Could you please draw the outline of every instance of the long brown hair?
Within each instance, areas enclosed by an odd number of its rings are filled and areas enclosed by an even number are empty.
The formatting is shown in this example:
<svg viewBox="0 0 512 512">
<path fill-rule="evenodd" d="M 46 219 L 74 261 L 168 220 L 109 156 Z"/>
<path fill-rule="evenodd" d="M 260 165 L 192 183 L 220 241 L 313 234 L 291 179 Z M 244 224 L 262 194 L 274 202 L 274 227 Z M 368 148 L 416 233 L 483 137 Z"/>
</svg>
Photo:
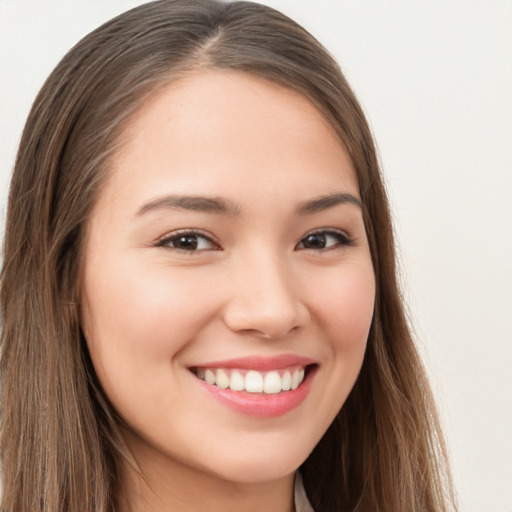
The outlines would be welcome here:
<svg viewBox="0 0 512 512">
<path fill-rule="evenodd" d="M 143 5 L 111 20 L 79 42 L 62 60 L 38 94 L 23 133 L 10 189 L 1 288 L 3 327 L 0 362 L 1 416 L 0 453 L 3 478 L 2 512 L 113 511 L 120 483 L 121 458 L 129 457 L 119 433 L 119 420 L 96 380 L 80 328 L 81 273 L 85 233 L 89 214 L 108 171 L 109 160 L 116 151 L 121 130 L 143 101 L 160 86 L 193 69 L 229 69 L 255 74 L 295 90 L 307 97 L 330 121 L 351 155 L 358 177 L 377 288 L 374 316 L 361 375 L 340 413 L 301 468 L 306 492 L 317 512 L 370 511 L 442 512 L 455 508 L 443 441 L 431 393 L 408 327 L 397 282 L 393 236 L 388 204 L 371 134 L 359 104 L 334 60 L 311 35 L 290 19 L 271 8 L 247 2 L 224 3 L 213 0 L 163 0 Z"/>
</svg>

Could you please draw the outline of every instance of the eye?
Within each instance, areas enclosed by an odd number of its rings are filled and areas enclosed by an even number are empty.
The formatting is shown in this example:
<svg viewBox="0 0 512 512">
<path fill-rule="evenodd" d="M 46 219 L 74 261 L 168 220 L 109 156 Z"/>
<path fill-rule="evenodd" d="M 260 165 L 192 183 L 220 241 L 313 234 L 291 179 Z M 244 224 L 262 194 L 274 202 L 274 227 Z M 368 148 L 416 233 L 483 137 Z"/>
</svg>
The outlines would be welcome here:
<svg viewBox="0 0 512 512">
<path fill-rule="evenodd" d="M 206 250 L 218 250 L 219 246 L 209 237 L 201 232 L 191 231 L 179 231 L 170 234 L 158 241 L 156 245 L 159 247 L 165 247 L 186 252 L 196 252 Z"/>
<path fill-rule="evenodd" d="M 353 245 L 353 240 L 344 233 L 340 231 L 332 230 L 319 230 L 309 233 L 297 244 L 296 249 L 319 250 L 325 250 L 334 249 L 338 247 Z"/>
</svg>

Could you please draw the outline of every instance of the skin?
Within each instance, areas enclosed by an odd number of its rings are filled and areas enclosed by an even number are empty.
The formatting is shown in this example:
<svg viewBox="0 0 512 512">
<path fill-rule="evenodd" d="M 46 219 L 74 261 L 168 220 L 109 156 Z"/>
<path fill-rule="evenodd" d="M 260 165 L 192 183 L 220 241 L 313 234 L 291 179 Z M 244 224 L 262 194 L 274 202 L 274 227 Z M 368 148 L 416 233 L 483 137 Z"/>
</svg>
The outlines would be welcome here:
<svg viewBox="0 0 512 512">
<path fill-rule="evenodd" d="M 145 479 L 130 468 L 125 468 L 126 500 L 134 510 L 292 511 L 294 471 L 308 456 L 342 406 L 360 371 L 372 317 L 375 291 L 373 270 L 360 207 L 351 201 L 307 213 L 296 211 L 304 202 L 335 193 L 360 197 L 352 161 L 330 125 L 304 96 L 243 72 L 195 72 L 164 87 L 146 102 L 128 126 L 105 185 L 90 218 L 84 271 L 83 328 L 96 373 L 109 399 L 126 422 L 125 439 Z M 289 353 L 313 359 L 317 369 L 305 400 L 296 408 L 279 417 L 261 418 L 234 411 L 208 394 L 189 368 L 213 361 L 250 356 L 271 356 Z M 167 195 L 201 196 L 228 200 L 233 207 L 226 213 L 202 211 L 154 203 Z M 201 230 L 197 250 L 182 250 L 170 236 L 177 230 Z M 319 228 L 341 234 L 320 236 L 321 248 L 303 243 L 309 233 Z"/>
</svg>

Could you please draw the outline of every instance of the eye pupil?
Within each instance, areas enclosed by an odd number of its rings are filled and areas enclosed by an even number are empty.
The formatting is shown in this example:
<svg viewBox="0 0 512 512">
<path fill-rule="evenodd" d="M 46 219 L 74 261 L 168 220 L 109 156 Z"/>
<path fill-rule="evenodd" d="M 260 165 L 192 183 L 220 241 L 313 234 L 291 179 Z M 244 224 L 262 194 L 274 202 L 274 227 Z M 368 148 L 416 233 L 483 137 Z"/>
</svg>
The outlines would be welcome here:
<svg viewBox="0 0 512 512">
<path fill-rule="evenodd" d="M 193 250 L 197 249 L 198 245 L 198 240 L 197 236 L 193 235 L 183 235 L 176 238 L 173 243 L 173 246 L 178 249 L 189 250 Z"/>
<path fill-rule="evenodd" d="M 318 233 L 308 235 L 304 240 L 303 243 L 304 248 L 311 249 L 322 249 L 326 247 L 326 235 L 319 233 Z"/>
</svg>

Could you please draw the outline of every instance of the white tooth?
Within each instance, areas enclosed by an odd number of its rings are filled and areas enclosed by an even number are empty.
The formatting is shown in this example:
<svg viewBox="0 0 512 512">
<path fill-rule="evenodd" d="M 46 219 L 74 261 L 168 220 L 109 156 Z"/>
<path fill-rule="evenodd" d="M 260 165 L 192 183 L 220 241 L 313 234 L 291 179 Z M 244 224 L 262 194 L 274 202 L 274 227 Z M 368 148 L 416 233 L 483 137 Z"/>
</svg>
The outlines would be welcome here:
<svg viewBox="0 0 512 512">
<path fill-rule="evenodd" d="M 303 367 L 299 372 L 299 384 L 301 384 L 303 382 L 305 374 L 305 370 Z"/>
<path fill-rule="evenodd" d="M 299 370 L 295 370 L 293 373 L 291 380 L 291 389 L 294 390 L 297 388 L 300 383 L 299 378 Z"/>
<path fill-rule="evenodd" d="M 208 369 L 205 372 L 204 378 L 207 383 L 210 384 L 215 384 L 216 380 L 214 372 Z"/>
<path fill-rule="evenodd" d="M 204 380 L 205 378 L 205 370 L 202 368 L 198 368 L 195 373 L 201 380 Z"/>
<path fill-rule="evenodd" d="M 270 371 L 265 377 L 263 391 L 268 394 L 275 394 L 281 392 L 282 388 L 282 384 L 281 379 L 277 371 Z"/>
<path fill-rule="evenodd" d="M 291 389 L 291 375 L 289 371 L 285 371 L 282 378 L 282 390 L 286 391 Z"/>
<path fill-rule="evenodd" d="M 231 390 L 235 391 L 239 391 L 244 390 L 245 384 L 243 375 L 239 372 L 234 370 L 231 374 L 230 380 L 230 384 L 229 386 Z"/>
<path fill-rule="evenodd" d="M 248 392 L 258 393 L 263 391 L 263 378 L 261 374 L 257 371 L 251 370 L 246 374 L 245 379 L 245 390 Z"/>
<path fill-rule="evenodd" d="M 230 381 L 229 377 L 225 371 L 221 369 L 219 369 L 218 371 L 217 369 L 216 380 L 216 386 L 222 389 L 224 389 L 228 388 Z"/>
</svg>

